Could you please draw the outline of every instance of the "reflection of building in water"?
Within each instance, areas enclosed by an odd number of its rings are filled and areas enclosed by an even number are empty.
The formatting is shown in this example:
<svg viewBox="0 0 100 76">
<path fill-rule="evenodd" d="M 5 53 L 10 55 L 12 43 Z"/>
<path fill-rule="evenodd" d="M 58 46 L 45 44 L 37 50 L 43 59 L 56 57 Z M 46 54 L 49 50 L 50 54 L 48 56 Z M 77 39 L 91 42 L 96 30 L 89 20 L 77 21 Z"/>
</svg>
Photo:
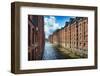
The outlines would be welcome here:
<svg viewBox="0 0 100 76">
<path fill-rule="evenodd" d="M 57 29 L 53 34 L 49 36 L 49 40 L 50 42 L 58 45 L 66 48 L 77 49 L 83 50 L 87 50 L 88 48 L 88 18 L 86 17 L 78 17 L 74 18 L 70 18 L 70 21 L 65 23 L 65 27 L 61 28 L 62 29 Z"/>
<path fill-rule="evenodd" d="M 45 40 L 44 37 L 45 37 L 44 34 L 44 21 L 43 16 L 29 15 L 28 16 L 28 60 L 38 60 L 42 59 L 42 54 L 44 49 L 43 49 Z"/>
</svg>

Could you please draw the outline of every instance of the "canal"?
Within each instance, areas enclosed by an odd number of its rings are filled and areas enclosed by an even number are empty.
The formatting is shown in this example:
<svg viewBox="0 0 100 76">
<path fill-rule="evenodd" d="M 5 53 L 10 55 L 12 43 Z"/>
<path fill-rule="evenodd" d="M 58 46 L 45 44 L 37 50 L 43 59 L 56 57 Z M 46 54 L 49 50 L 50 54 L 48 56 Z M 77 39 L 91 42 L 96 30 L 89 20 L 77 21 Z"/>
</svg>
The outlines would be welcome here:
<svg viewBox="0 0 100 76">
<path fill-rule="evenodd" d="M 45 47 L 43 55 L 43 60 L 51 60 L 60 59 L 64 59 L 65 58 L 60 52 L 55 49 L 51 43 L 46 41 L 45 43 Z"/>
</svg>

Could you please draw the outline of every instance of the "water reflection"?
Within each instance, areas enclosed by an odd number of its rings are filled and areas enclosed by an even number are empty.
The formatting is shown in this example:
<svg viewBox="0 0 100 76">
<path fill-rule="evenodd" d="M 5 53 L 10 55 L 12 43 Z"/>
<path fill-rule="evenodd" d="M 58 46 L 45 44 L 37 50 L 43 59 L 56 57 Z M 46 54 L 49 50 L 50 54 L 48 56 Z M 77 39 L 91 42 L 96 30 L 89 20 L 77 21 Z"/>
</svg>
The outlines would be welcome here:
<svg viewBox="0 0 100 76">
<path fill-rule="evenodd" d="M 45 49 L 43 55 L 43 60 L 49 60 L 60 59 L 64 59 L 64 56 L 59 53 L 53 46 L 50 42 L 46 41 L 45 44 Z"/>
</svg>

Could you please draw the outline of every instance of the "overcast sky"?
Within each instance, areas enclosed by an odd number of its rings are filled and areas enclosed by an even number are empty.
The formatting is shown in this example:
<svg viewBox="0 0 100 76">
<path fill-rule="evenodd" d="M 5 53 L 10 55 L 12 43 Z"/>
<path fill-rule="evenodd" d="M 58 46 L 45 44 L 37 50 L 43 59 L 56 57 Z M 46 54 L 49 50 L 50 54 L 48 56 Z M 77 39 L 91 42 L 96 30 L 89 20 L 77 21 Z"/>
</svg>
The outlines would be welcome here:
<svg viewBox="0 0 100 76">
<path fill-rule="evenodd" d="M 72 17 L 70 16 L 44 16 L 44 26 L 45 32 L 45 36 L 47 39 L 49 35 L 53 33 L 56 29 L 60 29 L 60 28 L 65 26 L 65 22 L 68 21 L 70 21 L 68 20 Z"/>
</svg>

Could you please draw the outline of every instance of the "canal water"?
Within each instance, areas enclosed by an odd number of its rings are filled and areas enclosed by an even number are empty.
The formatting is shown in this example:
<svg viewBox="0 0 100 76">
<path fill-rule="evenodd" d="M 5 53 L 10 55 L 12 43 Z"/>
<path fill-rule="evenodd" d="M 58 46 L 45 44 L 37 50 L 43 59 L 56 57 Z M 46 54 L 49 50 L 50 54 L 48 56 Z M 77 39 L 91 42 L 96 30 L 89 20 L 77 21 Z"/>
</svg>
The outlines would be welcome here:
<svg viewBox="0 0 100 76">
<path fill-rule="evenodd" d="M 60 59 L 64 59 L 64 56 L 59 52 L 55 49 L 51 43 L 46 41 L 45 43 L 45 47 L 43 55 L 43 60 L 51 60 Z"/>
</svg>

